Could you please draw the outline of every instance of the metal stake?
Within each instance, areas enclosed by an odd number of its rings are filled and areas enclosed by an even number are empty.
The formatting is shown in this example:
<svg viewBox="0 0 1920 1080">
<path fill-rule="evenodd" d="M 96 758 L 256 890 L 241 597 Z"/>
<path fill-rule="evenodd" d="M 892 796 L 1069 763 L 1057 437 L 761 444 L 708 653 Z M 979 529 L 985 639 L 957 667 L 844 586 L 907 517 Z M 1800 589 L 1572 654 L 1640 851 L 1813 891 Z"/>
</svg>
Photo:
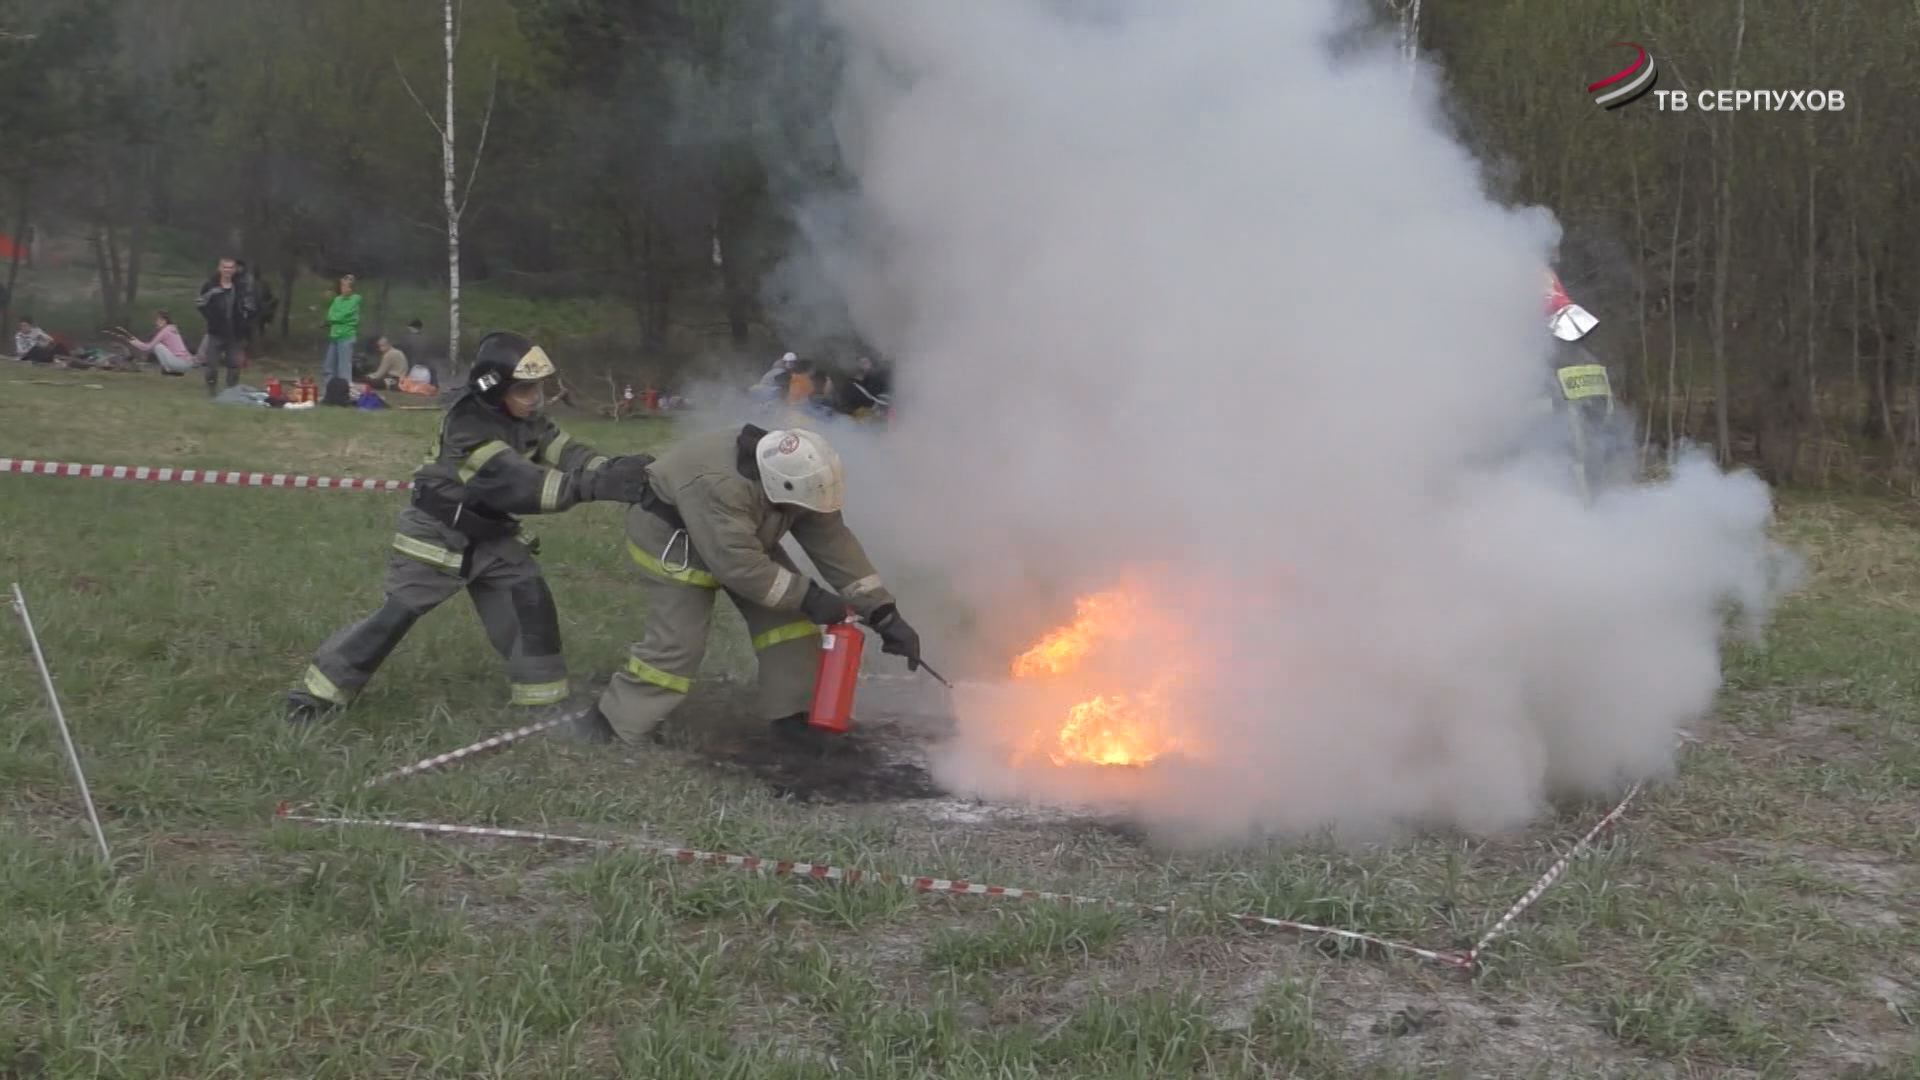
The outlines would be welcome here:
<svg viewBox="0 0 1920 1080">
<path fill-rule="evenodd" d="M 17 582 L 12 587 L 12 603 L 25 626 L 48 700 L 65 746 L 72 769 L 85 803 L 92 829 L 106 864 L 111 868 L 112 856 L 100 821 L 52 679 L 49 667 L 43 653 L 22 591 Z"/>
</svg>

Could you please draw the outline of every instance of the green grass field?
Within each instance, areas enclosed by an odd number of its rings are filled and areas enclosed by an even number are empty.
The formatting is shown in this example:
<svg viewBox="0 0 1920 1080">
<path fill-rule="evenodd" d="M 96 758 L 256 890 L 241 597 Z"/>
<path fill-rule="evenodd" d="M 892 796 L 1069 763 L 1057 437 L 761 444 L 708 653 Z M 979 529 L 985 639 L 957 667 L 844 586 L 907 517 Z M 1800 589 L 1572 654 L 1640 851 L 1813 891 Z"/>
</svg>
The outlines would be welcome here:
<svg viewBox="0 0 1920 1080">
<path fill-rule="evenodd" d="M 1348 852 L 1307 844 L 1197 856 L 1149 848 L 1126 829 L 1006 815 L 955 816 L 949 803 L 842 805 L 781 801 L 752 779 L 718 773 L 685 746 L 610 753 L 533 740 L 459 768 L 353 794 L 368 776 L 506 728 L 505 677 L 463 599 L 425 619 L 351 712 L 306 734 L 285 730 L 279 700 L 324 635 L 374 605 L 397 496 L 173 486 L 0 475 L 0 581 L 25 587 L 116 855 L 101 868 L 17 619 L 0 639 L 0 1077 L 331 1077 L 619 1075 L 657 1077 L 1661 1076 L 1916 1077 L 1920 1063 L 1920 510 L 1882 502 L 1786 497 L 1781 534 L 1811 559 L 1811 582 L 1783 608 L 1766 649 L 1731 653 L 1721 708 L 1685 753 L 1680 779 L 1656 789 L 1501 942 L 1478 979 L 1217 919 L 1237 909 L 1339 924 L 1446 948 L 1467 945 L 1604 807 L 1568 806 L 1524 836 L 1483 843 L 1437 838 Z M 0 456 L 404 478 L 423 450 L 435 413 L 326 410 L 293 414 L 209 406 L 196 379 L 35 372 L 0 364 Z M 301 826 L 271 817 L 285 798 L 368 815 L 549 829 L 1156 902 L 1179 900 L 1185 913 L 1167 918 L 771 878 L 621 854 Z M 594 504 L 537 524 L 577 678 L 605 676 L 638 626 L 634 574 L 620 551 L 618 510 Z M 652 446 L 667 426 L 569 418 L 569 430 L 611 452 Z M 685 733 L 736 722 L 729 683 L 717 680 L 673 721 Z M 707 664 L 713 676 L 746 670 L 744 634 L 729 614 Z"/>
</svg>

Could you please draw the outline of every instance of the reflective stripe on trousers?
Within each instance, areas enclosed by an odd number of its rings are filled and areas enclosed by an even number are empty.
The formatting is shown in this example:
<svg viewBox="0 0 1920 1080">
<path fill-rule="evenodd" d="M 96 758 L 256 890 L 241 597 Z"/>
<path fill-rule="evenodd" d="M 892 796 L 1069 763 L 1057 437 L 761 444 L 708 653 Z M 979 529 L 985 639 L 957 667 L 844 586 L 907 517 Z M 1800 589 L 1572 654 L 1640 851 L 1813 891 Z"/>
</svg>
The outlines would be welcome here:
<svg viewBox="0 0 1920 1080">
<path fill-rule="evenodd" d="M 305 688 L 318 699 L 337 705 L 348 705 L 352 696 L 345 693 L 316 666 L 309 665 L 304 680 Z"/>
<path fill-rule="evenodd" d="M 568 694 L 569 684 L 564 681 L 535 684 L 513 684 L 511 688 L 510 704 L 522 706 L 554 704 L 565 700 Z"/>
<path fill-rule="evenodd" d="M 463 558 L 462 553 L 396 532 L 392 545 L 394 549 L 402 554 L 437 567 L 457 573 L 461 570 Z"/>
<path fill-rule="evenodd" d="M 672 674 L 636 658 L 629 658 L 626 667 L 627 673 L 642 681 L 669 691 L 682 694 L 690 693 L 692 686 L 692 679 Z"/>
</svg>

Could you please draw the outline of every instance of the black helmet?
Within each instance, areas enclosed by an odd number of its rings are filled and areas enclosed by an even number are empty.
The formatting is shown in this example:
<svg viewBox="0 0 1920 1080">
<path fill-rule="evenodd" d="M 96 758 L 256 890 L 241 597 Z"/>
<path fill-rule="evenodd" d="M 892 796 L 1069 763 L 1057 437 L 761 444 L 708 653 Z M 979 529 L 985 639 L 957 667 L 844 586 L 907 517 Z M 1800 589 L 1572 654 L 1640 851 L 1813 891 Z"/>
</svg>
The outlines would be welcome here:
<svg viewBox="0 0 1920 1080">
<path fill-rule="evenodd" d="M 538 381 L 554 375 L 556 369 L 544 350 L 519 334 L 497 330 L 482 338 L 477 348 L 474 362 L 468 377 L 468 385 L 472 392 L 489 404 L 497 406 L 509 388 L 516 383 Z"/>
</svg>

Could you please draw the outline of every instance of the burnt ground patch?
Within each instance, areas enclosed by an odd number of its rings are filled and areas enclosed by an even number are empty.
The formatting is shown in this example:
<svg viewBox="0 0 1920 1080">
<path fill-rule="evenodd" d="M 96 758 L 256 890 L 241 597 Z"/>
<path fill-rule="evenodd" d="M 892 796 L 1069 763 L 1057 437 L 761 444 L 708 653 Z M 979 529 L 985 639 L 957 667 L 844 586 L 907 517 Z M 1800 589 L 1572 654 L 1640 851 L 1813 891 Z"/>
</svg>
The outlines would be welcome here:
<svg viewBox="0 0 1920 1080">
<path fill-rule="evenodd" d="M 777 795 L 805 802 L 865 803 L 935 798 L 945 793 L 933 782 L 925 767 L 903 755 L 901 746 L 889 746 L 886 734 L 861 732 L 796 741 L 765 731 L 739 733 L 703 748 L 702 758 L 709 767 L 753 776 L 766 784 Z"/>
<path fill-rule="evenodd" d="M 716 686 L 707 701 L 689 702 L 689 723 L 669 723 L 663 741 L 715 771 L 754 778 L 779 797 L 812 803 L 878 803 L 938 798 L 948 793 L 931 778 L 927 765 L 927 746 L 953 731 L 953 718 L 940 704 L 879 682 L 863 684 L 851 731 L 838 735 L 810 730 L 800 736 L 779 733 L 763 721 L 753 719 L 743 686 Z"/>
</svg>

